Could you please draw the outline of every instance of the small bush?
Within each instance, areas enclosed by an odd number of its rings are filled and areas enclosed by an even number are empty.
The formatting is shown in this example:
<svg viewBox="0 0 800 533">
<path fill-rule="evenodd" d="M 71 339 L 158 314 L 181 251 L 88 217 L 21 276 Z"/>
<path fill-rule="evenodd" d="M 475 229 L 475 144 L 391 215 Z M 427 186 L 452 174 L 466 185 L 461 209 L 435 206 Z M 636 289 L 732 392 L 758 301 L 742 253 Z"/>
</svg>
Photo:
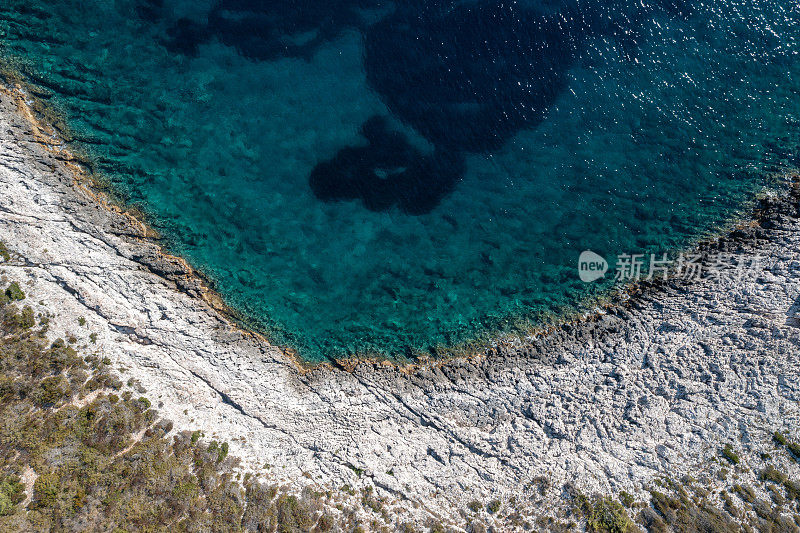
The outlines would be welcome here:
<svg viewBox="0 0 800 533">
<path fill-rule="evenodd" d="M 788 498 L 792 500 L 796 500 L 800 501 L 800 484 L 797 483 L 789 479 L 787 475 L 779 471 L 771 465 L 768 465 L 761 473 L 759 477 L 760 480 L 774 483 L 783 486 L 787 493 Z"/>
<path fill-rule="evenodd" d="M 278 518 L 285 531 L 292 531 L 292 527 L 302 531 L 308 530 L 313 523 L 309 507 L 302 502 L 296 497 L 292 495 L 284 495 L 279 498 L 277 503 L 278 513 Z"/>
<path fill-rule="evenodd" d="M 473 500 L 467 505 L 468 509 L 475 513 L 476 513 L 480 512 L 483 508 L 483 507 L 482 503 L 476 500 Z"/>
<path fill-rule="evenodd" d="M 317 529 L 322 532 L 330 531 L 334 528 L 335 523 L 334 519 L 329 515 L 325 514 L 319 518 L 317 525 Z"/>
<path fill-rule="evenodd" d="M 777 444 L 782 445 L 784 446 L 788 444 L 788 440 L 779 432 L 775 431 L 773 435 L 773 439 Z"/>
<path fill-rule="evenodd" d="M 730 444 L 726 444 L 724 448 L 722 449 L 721 454 L 732 464 L 737 466 L 740 462 L 740 458 L 735 452 Z"/>
<path fill-rule="evenodd" d="M 500 509 L 502 504 L 500 500 L 496 499 L 491 501 L 490 501 L 487 506 L 487 511 L 492 514 L 493 514 L 497 513 Z"/>
<path fill-rule="evenodd" d="M 55 504 L 59 490 L 59 478 L 55 473 L 47 472 L 39 475 L 34 483 L 33 490 L 33 496 L 37 507 L 50 507 Z"/>
<path fill-rule="evenodd" d="M 747 485 L 743 486 L 739 484 L 735 484 L 733 487 L 733 492 L 737 494 L 740 498 L 747 502 L 752 504 L 757 500 L 756 495 L 754 491 L 751 487 Z"/>
<path fill-rule="evenodd" d="M 32 328 L 36 323 L 33 310 L 30 306 L 25 306 L 19 314 L 13 308 L 4 321 L 5 325 L 13 330 L 24 330 Z"/>
<path fill-rule="evenodd" d="M 227 456 L 228 454 L 229 446 L 227 442 L 223 442 L 220 447 L 218 452 L 217 461 L 218 463 L 223 461 Z"/>
<path fill-rule="evenodd" d="M 620 500 L 622 504 L 629 508 L 631 508 L 635 503 L 635 497 L 626 491 L 620 491 Z"/>
<path fill-rule="evenodd" d="M 589 503 L 589 507 L 587 515 L 587 530 L 598 533 L 626 533 L 629 529 L 632 523 L 630 518 L 622 505 L 618 502 L 613 500 L 609 497 L 600 497 Z"/>
<path fill-rule="evenodd" d="M 5 291 L 6 296 L 12 301 L 20 301 L 25 299 L 25 295 L 19 286 L 18 282 L 12 282 Z"/>
<path fill-rule="evenodd" d="M 5 516 L 12 515 L 15 511 L 15 505 L 24 500 L 24 487 L 17 476 L 12 476 L 0 482 L 0 515 Z"/>
<path fill-rule="evenodd" d="M 187 501 L 191 501 L 199 495 L 200 490 L 198 484 L 193 480 L 189 480 L 177 484 L 173 490 L 173 497 L 178 500 Z"/>
<path fill-rule="evenodd" d="M 445 533 L 446 531 L 443 525 L 439 522 L 433 522 L 430 526 L 430 530 L 429 528 L 430 533 Z"/>
<path fill-rule="evenodd" d="M 760 473 L 760 479 L 763 481 L 769 481 L 774 483 L 781 484 L 786 480 L 786 476 L 771 465 L 769 465 Z"/>
<path fill-rule="evenodd" d="M 60 376 L 54 376 L 43 379 L 39 385 L 39 387 L 35 394 L 36 402 L 42 406 L 51 406 L 56 404 L 66 396 L 69 392 L 65 380 Z"/>
<path fill-rule="evenodd" d="M 800 462 L 800 445 L 796 442 L 790 442 L 787 446 L 788 450 L 790 451 L 792 455 L 795 460 L 796 461 Z"/>
</svg>

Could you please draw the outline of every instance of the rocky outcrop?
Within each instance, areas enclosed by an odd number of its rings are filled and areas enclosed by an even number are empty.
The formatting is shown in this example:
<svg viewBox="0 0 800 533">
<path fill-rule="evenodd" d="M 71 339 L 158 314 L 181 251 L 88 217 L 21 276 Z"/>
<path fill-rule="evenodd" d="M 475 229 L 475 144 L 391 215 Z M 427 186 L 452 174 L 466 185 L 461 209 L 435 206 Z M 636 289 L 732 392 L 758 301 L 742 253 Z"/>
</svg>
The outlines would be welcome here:
<svg viewBox="0 0 800 533">
<path fill-rule="evenodd" d="M 325 366 L 301 371 L 283 351 L 257 336 L 240 330 L 213 306 L 214 299 L 182 261 L 166 256 L 132 217 L 107 206 L 76 178 L 77 164 L 45 127 L 36 126 L 20 92 L 11 90 L 0 95 L 0 237 L 14 252 L 11 260 L 0 264 L 0 273 L 61 312 L 51 320 L 53 335 L 75 334 L 87 348 L 110 358 L 123 377 L 138 380 L 177 427 L 196 428 L 227 441 L 249 468 L 292 482 L 334 487 L 370 485 L 405 509 L 418 507 L 459 523 L 469 501 L 515 498 L 520 511 L 539 505 L 542 476 L 549 479 L 548 508 L 556 508 L 561 487 L 568 482 L 586 492 L 641 492 L 655 477 L 707 470 L 725 442 L 735 442 L 744 456 L 769 442 L 775 429 L 797 437 L 800 391 L 800 322 L 794 315 L 800 293 L 800 226 L 795 198 L 763 201 L 760 221 L 702 249 L 721 250 L 744 257 L 763 256 L 763 268 L 737 276 L 665 283 L 638 288 L 592 316 L 531 339 L 505 340 L 477 357 L 402 369 L 386 363 L 365 361 L 346 368 Z"/>
</svg>

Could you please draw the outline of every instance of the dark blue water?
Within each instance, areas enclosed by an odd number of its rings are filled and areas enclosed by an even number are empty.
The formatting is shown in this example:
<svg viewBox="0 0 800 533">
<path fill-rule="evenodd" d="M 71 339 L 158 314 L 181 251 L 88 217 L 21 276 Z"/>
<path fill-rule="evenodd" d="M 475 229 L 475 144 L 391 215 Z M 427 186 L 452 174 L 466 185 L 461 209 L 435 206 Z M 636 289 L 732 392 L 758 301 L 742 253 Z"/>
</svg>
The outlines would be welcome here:
<svg viewBox="0 0 800 533">
<path fill-rule="evenodd" d="M 609 279 L 588 286 L 577 278 L 577 255 L 586 248 L 605 254 L 671 251 L 719 227 L 742 210 L 775 172 L 796 165 L 798 101 L 798 4 L 787 0 L 696 3 L 668 0 L 634 3 L 608 0 L 520 2 L 339 0 L 282 2 L 245 0 L 7 1 L 0 8 L 0 53 L 66 118 L 72 142 L 90 154 L 96 169 L 127 202 L 141 207 L 165 237 L 165 244 L 211 277 L 226 300 L 252 324 L 311 360 L 370 353 L 396 357 L 436 354 L 502 333 L 522 333 L 560 313 L 578 308 L 610 285 Z"/>
</svg>

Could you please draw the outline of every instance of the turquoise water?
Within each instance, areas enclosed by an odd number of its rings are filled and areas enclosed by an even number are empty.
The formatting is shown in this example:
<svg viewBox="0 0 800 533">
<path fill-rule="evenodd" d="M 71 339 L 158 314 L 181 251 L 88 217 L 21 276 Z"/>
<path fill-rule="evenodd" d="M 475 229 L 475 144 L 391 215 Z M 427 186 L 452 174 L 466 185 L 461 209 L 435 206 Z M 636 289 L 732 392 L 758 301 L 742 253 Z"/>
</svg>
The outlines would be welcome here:
<svg viewBox="0 0 800 533">
<path fill-rule="evenodd" d="M 62 1 L 6 0 L 0 7 L 0 52 L 63 113 L 74 138 L 125 201 L 144 210 L 169 247 L 209 276 L 226 301 L 253 325 L 312 361 L 370 353 L 403 358 L 455 346 L 499 332 L 518 332 L 607 288 L 610 281 L 587 285 L 577 278 L 577 254 L 588 248 L 604 254 L 671 251 L 714 229 L 747 205 L 770 171 L 795 165 L 800 111 L 798 45 L 800 12 L 794 1 L 722 1 L 699 5 L 665 0 L 631 6 L 615 1 L 425 2 L 344 1 L 279 3 L 253 0 L 158 1 Z"/>
</svg>

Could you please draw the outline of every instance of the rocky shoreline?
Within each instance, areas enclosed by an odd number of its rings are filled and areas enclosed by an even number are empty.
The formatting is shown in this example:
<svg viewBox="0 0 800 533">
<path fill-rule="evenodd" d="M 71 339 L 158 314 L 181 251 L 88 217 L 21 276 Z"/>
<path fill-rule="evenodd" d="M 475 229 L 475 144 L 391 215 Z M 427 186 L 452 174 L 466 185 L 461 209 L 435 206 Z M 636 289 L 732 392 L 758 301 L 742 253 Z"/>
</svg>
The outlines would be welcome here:
<svg viewBox="0 0 800 533">
<path fill-rule="evenodd" d="M 403 368 L 375 360 L 301 370 L 290 357 L 260 337 L 241 330 L 226 318 L 220 303 L 182 260 L 165 255 L 135 218 L 107 206 L 75 178 L 80 168 L 46 125 L 38 126 L 21 88 L 10 88 L 0 95 L 0 237 L 16 254 L 0 266 L 0 273 L 61 313 L 51 328 L 54 336 L 75 330 L 80 316 L 87 323 L 81 341 L 87 349 L 109 357 L 125 376 L 138 380 L 177 427 L 197 429 L 227 441 L 246 468 L 297 486 L 372 488 L 395 504 L 392 513 L 416 515 L 427 513 L 455 526 L 463 524 L 469 501 L 514 501 L 514 511 L 525 516 L 559 511 L 573 486 L 586 493 L 618 494 L 624 490 L 641 499 L 655 479 L 707 472 L 712 486 L 721 447 L 733 442 L 745 463 L 770 445 L 774 430 L 797 439 L 800 393 L 800 324 L 794 315 L 800 295 L 800 217 L 796 192 L 762 201 L 754 222 L 698 249 L 707 256 L 720 251 L 743 257 L 763 256 L 764 269 L 739 279 L 731 276 L 637 286 L 595 315 L 528 340 L 501 342 L 480 356 Z M 482 520 L 504 530 L 500 515 L 482 513 Z M 787 458 L 782 467 L 796 478 L 800 471 L 796 463 Z"/>
</svg>

